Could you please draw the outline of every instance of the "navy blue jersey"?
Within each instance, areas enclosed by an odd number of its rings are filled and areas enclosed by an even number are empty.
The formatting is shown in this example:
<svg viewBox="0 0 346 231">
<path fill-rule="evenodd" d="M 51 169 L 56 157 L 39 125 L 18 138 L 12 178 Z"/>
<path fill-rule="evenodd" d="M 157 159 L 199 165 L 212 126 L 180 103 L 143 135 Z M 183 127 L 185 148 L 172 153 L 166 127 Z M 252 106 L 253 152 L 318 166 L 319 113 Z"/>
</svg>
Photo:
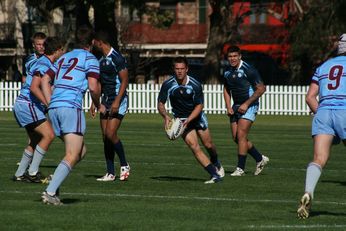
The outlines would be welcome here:
<svg viewBox="0 0 346 231">
<path fill-rule="evenodd" d="M 253 67 L 247 63 L 241 60 L 239 68 L 235 68 L 231 67 L 225 71 L 224 76 L 224 86 L 229 93 L 231 93 L 234 104 L 240 105 L 241 104 L 251 97 L 256 89 L 256 85 L 263 82 L 257 70 Z M 252 104 L 253 105 L 258 104 L 258 99 Z"/>
<path fill-rule="evenodd" d="M 202 88 L 201 84 L 195 79 L 193 77 L 187 76 L 187 81 L 185 85 L 179 85 L 176 80 L 175 76 L 173 76 L 167 80 L 162 84 L 158 98 L 158 101 L 164 104 L 166 103 L 167 99 L 169 99 L 171 104 L 174 117 L 183 118 L 187 118 L 191 113 L 194 109 L 196 105 L 203 104 L 204 100 Z"/>
<path fill-rule="evenodd" d="M 105 56 L 101 57 L 99 61 L 100 65 L 100 75 L 102 90 L 103 97 L 102 101 L 113 101 L 117 95 L 118 95 L 121 84 L 121 80 L 119 77 L 119 72 L 125 69 L 127 69 L 127 63 L 125 58 L 118 52 L 111 48 L 111 50 L 107 56 Z"/>
</svg>

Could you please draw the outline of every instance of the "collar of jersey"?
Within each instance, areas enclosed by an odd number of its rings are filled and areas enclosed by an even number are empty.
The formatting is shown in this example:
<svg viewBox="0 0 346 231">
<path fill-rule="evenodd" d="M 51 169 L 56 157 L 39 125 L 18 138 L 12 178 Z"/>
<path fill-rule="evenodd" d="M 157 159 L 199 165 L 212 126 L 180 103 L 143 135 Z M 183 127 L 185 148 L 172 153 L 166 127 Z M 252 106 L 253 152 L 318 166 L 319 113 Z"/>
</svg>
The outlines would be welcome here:
<svg viewBox="0 0 346 231">
<path fill-rule="evenodd" d="M 187 75 L 187 80 L 184 86 L 188 84 L 190 79 L 190 77 L 191 76 Z M 179 85 L 180 85 L 177 81 L 176 77 L 175 75 L 175 80 L 178 84 Z"/>
<path fill-rule="evenodd" d="M 110 56 L 112 53 L 114 49 L 113 48 L 112 46 L 109 52 L 106 57 Z"/>
</svg>

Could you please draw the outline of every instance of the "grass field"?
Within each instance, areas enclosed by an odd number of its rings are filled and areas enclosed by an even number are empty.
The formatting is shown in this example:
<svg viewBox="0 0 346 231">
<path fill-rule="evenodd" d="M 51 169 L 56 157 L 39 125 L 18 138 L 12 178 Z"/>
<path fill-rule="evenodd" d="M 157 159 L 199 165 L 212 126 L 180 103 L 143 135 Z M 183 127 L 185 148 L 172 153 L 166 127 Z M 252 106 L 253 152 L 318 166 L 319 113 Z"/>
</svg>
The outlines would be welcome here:
<svg viewBox="0 0 346 231">
<path fill-rule="evenodd" d="M 172 142 L 166 138 L 162 128 L 162 119 L 157 115 L 127 115 L 123 122 L 120 133 L 132 171 L 128 182 L 97 182 L 96 178 L 105 173 L 103 150 L 98 120 L 87 119 L 87 133 L 85 138 L 88 150 L 87 156 L 71 173 L 60 189 L 63 206 L 51 206 L 42 204 L 39 197 L 46 185 L 15 182 L 10 180 L 16 169 L 26 142 L 26 135 L 24 130 L 18 127 L 11 113 L 0 111 L 0 230 L 119 230 L 346 230 L 346 189 L 345 148 L 341 145 L 333 147 L 331 159 L 324 171 L 316 190 L 311 218 L 307 220 L 297 220 L 296 213 L 298 202 L 304 190 L 305 168 L 312 156 L 312 141 L 310 137 L 310 117 L 258 116 L 249 137 L 262 152 L 270 157 L 270 163 L 260 176 L 252 175 L 256 164 L 250 156 L 247 161 L 246 177 L 230 177 L 229 173 L 234 170 L 237 159 L 235 145 L 231 142 L 228 120 L 224 115 L 209 115 L 209 125 L 222 162 L 227 174 L 222 183 L 210 185 L 202 184 L 209 176 L 197 163 L 190 152 L 181 140 Z M 63 155 L 63 143 L 56 138 L 42 163 L 40 170 L 45 174 L 52 174 Z"/>
</svg>

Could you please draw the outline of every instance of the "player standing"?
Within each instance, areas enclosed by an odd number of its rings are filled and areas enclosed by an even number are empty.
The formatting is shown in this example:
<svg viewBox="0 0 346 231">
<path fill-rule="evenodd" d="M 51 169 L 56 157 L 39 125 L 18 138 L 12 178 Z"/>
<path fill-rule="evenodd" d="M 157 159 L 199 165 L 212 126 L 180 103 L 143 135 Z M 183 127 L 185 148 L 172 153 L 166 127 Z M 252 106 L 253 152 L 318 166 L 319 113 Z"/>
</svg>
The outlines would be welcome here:
<svg viewBox="0 0 346 231">
<path fill-rule="evenodd" d="M 122 181 L 127 180 L 130 174 L 130 167 L 126 160 L 124 148 L 122 143 L 118 135 L 118 130 L 127 111 L 128 107 L 128 98 L 126 90 L 129 80 L 126 59 L 109 44 L 110 39 L 108 34 L 102 30 L 96 33 L 94 41 L 94 47 L 102 52 L 103 56 L 99 59 L 100 67 L 100 77 L 102 92 L 102 103 L 106 108 L 107 110 L 105 114 L 100 114 L 100 122 L 104 146 L 104 156 L 105 154 L 107 173 L 102 177 L 97 179 L 97 181 L 115 181 L 114 157 L 116 152 L 120 161 L 120 180 Z M 95 117 L 95 109 L 93 103 L 90 110 L 92 117 Z"/>
<path fill-rule="evenodd" d="M 305 192 L 300 201 L 300 205 L 297 211 L 298 217 L 304 219 L 309 218 L 312 201 L 314 197 L 314 191 L 323 169 L 329 159 L 330 153 L 331 145 L 339 143 L 341 139 L 346 146 L 346 34 L 342 34 L 339 40 L 337 52 L 338 56 L 330 59 L 317 68 L 314 74 L 306 96 L 306 101 L 311 111 L 315 114 L 312 123 L 312 134 L 314 146 L 314 152 L 313 161 L 308 165 L 306 173 Z"/>
<path fill-rule="evenodd" d="M 39 166 L 50 145 L 54 138 L 54 133 L 50 123 L 47 120 L 45 116 L 46 110 L 48 105 L 39 89 L 32 89 L 33 86 L 39 85 L 41 77 L 52 66 L 54 61 L 62 55 L 63 44 L 59 39 L 48 37 L 44 43 L 45 50 L 45 54 L 29 65 L 27 70 L 28 74 L 26 80 L 14 105 L 14 114 L 17 121 L 20 126 L 25 128 L 29 138 L 29 144 L 25 149 L 20 163 L 13 179 L 15 181 L 20 181 L 40 183 L 43 177 L 39 171 Z M 30 164 L 27 174 L 26 171 Z"/>
<path fill-rule="evenodd" d="M 227 58 L 230 64 L 230 68 L 224 73 L 224 98 L 227 109 L 227 113 L 230 118 L 231 127 L 233 139 L 238 145 L 238 162 L 236 170 L 230 176 L 241 176 L 245 175 L 245 166 L 247 154 L 248 153 L 256 160 L 256 167 L 254 175 L 260 174 L 264 167 L 269 162 L 269 158 L 261 154 L 248 139 L 248 134 L 257 114 L 259 103 L 258 99 L 262 96 L 265 91 L 265 86 L 257 70 L 241 59 L 241 52 L 239 47 L 235 46 L 231 46 L 227 52 Z M 231 96 L 234 102 L 233 106 L 231 106 Z"/>
<path fill-rule="evenodd" d="M 183 120 L 183 124 L 186 128 L 182 136 L 185 142 L 191 150 L 197 160 L 211 176 L 211 179 L 204 182 L 207 184 L 219 182 L 224 175 L 224 170 L 219 161 L 215 146 L 212 140 L 208 126 L 207 118 L 203 110 L 204 97 L 201 84 L 195 79 L 187 74 L 188 70 L 188 63 L 185 57 L 178 57 L 174 59 L 173 63 L 175 75 L 168 79 L 162 84 L 158 98 L 158 110 L 164 120 L 164 125 L 166 129 L 171 120 L 171 119 L 166 110 L 165 104 L 169 98 L 170 101 L 174 117 Z M 198 142 L 198 136 L 210 155 L 210 160 L 202 150 Z"/>
<path fill-rule="evenodd" d="M 77 48 L 63 55 L 42 79 L 42 86 L 46 99 L 49 103 L 49 117 L 52 123 L 55 134 L 61 138 L 65 144 L 65 156 L 56 169 L 51 181 L 42 196 L 42 200 L 44 203 L 57 205 L 62 204 L 56 193 L 59 187 L 67 177 L 75 165 L 84 157 L 86 150 L 84 143 L 84 135 L 86 127 L 85 120 L 85 116 L 82 110 L 82 105 L 85 92 L 89 88 L 92 100 L 99 111 L 103 113 L 105 109 L 99 101 L 101 91 L 99 81 L 99 64 L 95 56 L 90 53 L 93 39 L 93 31 L 88 27 L 81 27 L 77 30 L 76 37 L 76 42 Z M 46 93 L 50 91 L 49 81 L 54 79 L 54 89 L 51 97 Z"/>
</svg>

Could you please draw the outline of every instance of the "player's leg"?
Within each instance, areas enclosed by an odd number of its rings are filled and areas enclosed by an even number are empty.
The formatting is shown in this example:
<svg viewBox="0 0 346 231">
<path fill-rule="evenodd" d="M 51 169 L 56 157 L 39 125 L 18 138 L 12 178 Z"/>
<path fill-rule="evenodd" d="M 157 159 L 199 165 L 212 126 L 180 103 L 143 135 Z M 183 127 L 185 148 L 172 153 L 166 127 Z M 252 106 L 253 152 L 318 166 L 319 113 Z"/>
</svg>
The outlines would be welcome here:
<svg viewBox="0 0 346 231">
<path fill-rule="evenodd" d="M 41 138 L 40 139 L 35 148 L 32 161 L 28 170 L 28 177 L 34 182 L 38 182 L 38 184 L 41 180 L 41 176 L 37 175 L 39 168 L 39 166 L 55 136 L 54 137 L 54 132 L 52 128 L 50 123 L 46 120 L 45 120 L 40 124 L 34 128 L 35 133 L 39 134 Z"/>
<path fill-rule="evenodd" d="M 248 143 L 247 136 L 251 127 L 252 123 L 252 122 L 246 119 L 239 119 L 236 125 L 233 123 L 231 124 L 232 126 L 232 134 L 236 133 L 236 137 L 238 144 L 238 162 L 236 170 L 230 175 L 232 176 L 242 176 L 246 173 L 244 172 L 245 168 L 246 160 L 248 149 Z M 236 127 L 236 132 L 233 131 Z"/>
<path fill-rule="evenodd" d="M 106 135 L 106 131 L 108 124 L 109 120 L 108 117 L 108 113 L 104 114 L 106 115 L 100 115 L 100 123 L 102 134 L 104 153 L 104 154 L 106 162 L 106 171 L 107 171 L 105 175 L 99 178 L 97 178 L 97 181 L 114 181 L 115 179 L 114 157 L 114 149 L 113 144 L 110 139 L 107 139 Z"/>
<path fill-rule="evenodd" d="M 220 176 L 217 174 L 217 170 L 215 166 L 210 162 L 209 158 L 205 155 L 200 146 L 198 142 L 198 137 L 195 129 L 193 129 L 183 134 L 183 139 L 185 143 L 186 143 L 193 153 L 196 159 L 204 168 L 210 175 L 212 180 L 204 182 L 207 183 L 215 183 L 221 180 Z"/>
<path fill-rule="evenodd" d="M 210 132 L 210 131 L 208 128 L 204 130 L 202 129 L 197 130 L 197 133 L 201 140 L 209 155 L 211 163 L 216 167 L 217 167 L 217 173 L 222 177 L 224 177 L 225 173 L 223 168 L 218 158 L 218 156 L 215 145 L 212 140 Z"/>
</svg>

